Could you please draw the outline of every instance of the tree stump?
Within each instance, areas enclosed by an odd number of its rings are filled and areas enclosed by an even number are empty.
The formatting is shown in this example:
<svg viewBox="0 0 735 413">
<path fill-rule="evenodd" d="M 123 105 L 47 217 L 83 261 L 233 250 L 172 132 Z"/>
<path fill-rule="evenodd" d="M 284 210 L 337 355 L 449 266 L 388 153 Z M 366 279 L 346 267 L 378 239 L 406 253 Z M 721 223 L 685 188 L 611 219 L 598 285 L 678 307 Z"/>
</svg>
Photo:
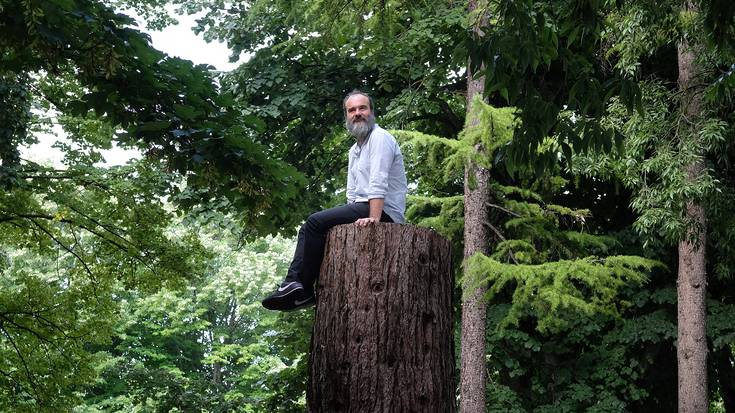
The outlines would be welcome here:
<svg viewBox="0 0 735 413">
<path fill-rule="evenodd" d="M 307 398 L 310 411 L 316 413 L 356 412 L 374 413 L 385 412 L 418 413 L 455 411 L 454 353 L 451 258 L 450 243 L 432 230 L 406 225 L 380 223 L 363 228 L 350 224 L 338 226 L 330 230 L 317 288 L 317 305 L 312 337 Z"/>
</svg>

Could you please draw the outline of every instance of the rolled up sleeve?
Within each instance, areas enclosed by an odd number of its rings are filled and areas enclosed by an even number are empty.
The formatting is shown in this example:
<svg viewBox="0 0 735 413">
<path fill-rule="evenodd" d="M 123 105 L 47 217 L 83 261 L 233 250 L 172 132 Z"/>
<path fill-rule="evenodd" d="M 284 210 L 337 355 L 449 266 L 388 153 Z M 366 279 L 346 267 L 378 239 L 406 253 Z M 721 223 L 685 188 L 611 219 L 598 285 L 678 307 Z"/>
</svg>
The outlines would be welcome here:
<svg viewBox="0 0 735 413">
<path fill-rule="evenodd" d="M 394 149 L 385 135 L 381 134 L 377 134 L 370 139 L 376 138 L 371 143 L 369 156 L 370 170 L 370 174 L 368 182 L 367 197 L 369 199 L 384 198 L 388 190 L 389 180 L 391 167 L 394 159 Z"/>
<path fill-rule="evenodd" d="M 353 166 L 353 154 L 351 149 L 348 155 L 348 160 L 347 183 L 346 191 L 347 199 L 348 203 L 353 203 L 356 199 L 356 178 L 354 177 Z"/>
</svg>

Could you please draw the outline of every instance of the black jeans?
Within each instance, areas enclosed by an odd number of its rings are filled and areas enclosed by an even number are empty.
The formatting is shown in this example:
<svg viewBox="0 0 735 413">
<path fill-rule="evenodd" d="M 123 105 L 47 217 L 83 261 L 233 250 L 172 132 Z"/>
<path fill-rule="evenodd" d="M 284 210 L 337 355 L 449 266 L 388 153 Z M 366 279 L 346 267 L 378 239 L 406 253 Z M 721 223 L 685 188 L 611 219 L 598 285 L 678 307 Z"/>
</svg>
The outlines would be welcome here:
<svg viewBox="0 0 735 413">
<path fill-rule="evenodd" d="M 320 211 L 309 216 L 298 232 L 298 239 L 294 257 L 285 279 L 286 282 L 297 281 L 301 282 L 306 289 L 312 289 L 319 274 L 325 247 L 327 233 L 332 227 L 342 224 L 352 223 L 361 218 L 369 217 L 369 204 L 365 202 L 357 202 Z M 391 218 L 383 211 L 380 222 L 393 222 Z"/>
</svg>

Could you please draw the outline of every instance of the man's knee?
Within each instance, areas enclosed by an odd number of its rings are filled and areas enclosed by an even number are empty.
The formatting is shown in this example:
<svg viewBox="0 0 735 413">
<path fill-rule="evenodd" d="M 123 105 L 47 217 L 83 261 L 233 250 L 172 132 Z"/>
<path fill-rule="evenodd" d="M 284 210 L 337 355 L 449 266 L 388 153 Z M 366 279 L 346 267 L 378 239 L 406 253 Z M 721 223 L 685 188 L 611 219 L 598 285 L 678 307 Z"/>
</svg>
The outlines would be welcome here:
<svg viewBox="0 0 735 413">
<path fill-rule="evenodd" d="M 310 215 L 306 220 L 304 227 L 307 230 L 314 232 L 325 233 L 332 227 L 336 225 L 354 222 L 357 218 L 351 206 L 346 205 L 341 207 L 332 208 L 316 212 Z"/>
<path fill-rule="evenodd" d="M 306 220 L 304 227 L 311 231 L 323 231 L 323 221 L 320 217 L 321 210 L 320 212 L 312 213 Z"/>
</svg>

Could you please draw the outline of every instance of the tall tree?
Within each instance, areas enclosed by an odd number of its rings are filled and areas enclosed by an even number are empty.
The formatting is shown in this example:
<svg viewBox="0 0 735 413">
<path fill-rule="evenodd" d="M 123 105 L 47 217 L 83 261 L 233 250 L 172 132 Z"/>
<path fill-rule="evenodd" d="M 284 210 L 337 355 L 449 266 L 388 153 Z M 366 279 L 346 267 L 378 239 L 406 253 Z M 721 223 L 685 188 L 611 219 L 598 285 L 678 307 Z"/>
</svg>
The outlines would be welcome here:
<svg viewBox="0 0 735 413">
<path fill-rule="evenodd" d="M 559 176 L 544 176 L 534 180 L 530 173 L 521 181 L 522 187 L 506 185 L 508 178 L 493 164 L 492 200 L 489 227 L 494 237 L 489 256 L 477 255 L 469 261 L 470 279 L 488 288 L 488 349 L 485 361 L 492 385 L 487 388 L 487 409 L 495 411 L 580 411 L 592 408 L 618 410 L 629 410 L 639 406 L 667 407 L 668 396 L 675 387 L 673 340 L 676 325 L 668 320 L 670 313 L 659 308 L 639 286 L 651 270 L 662 266 L 637 257 L 613 257 L 609 255 L 636 253 L 636 248 L 630 233 L 616 240 L 608 225 L 618 228 L 628 226 L 633 220 L 616 216 L 616 202 L 626 206 L 625 198 L 612 196 L 612 186 L 595 188 L 588 184 L 580 186 Z M 466 130 L 461 141 L 443 139 L 413 132 L 399 132 L 399 136 L 407 141 L 409 159 L 415 153 L 426 154 L 428 159 L 442 159 L 443 169 L 462 169 L 468 154 L 476 153 L 475 146 L 480 140 L 488 153 L 474 160 L 488 168 L 487 154 L 495 154 L 512 140 L 516 112 L 510 108 L 496 109 L 476 100 L 475 108 L 480 110 L 481 123 L 476 129 Z M 461 209 L 457 214 L 450 200 L 422 199 L 410 208 L 408 215 L 415 219 L 417 210 L 432 211 L 424 205 L 442 206 L 441 216 L 417 220 L 422 225 L 452 231 L 454 220 L 462 221 Z M 645 393 L 652 388 L 640 382 L 654 371 L 658 373 L 655 389 L 662 389 L 661 393 Z M 666 309 L 675 298 L 674 289 L 658 293 L 658 299 L 666 297 Z M 671 354 L 668 370 L 648 360 L 663 360 Z M 570 201 L 593 210 L 569 208 Z M 556 196 L 565 201 L 563 205 L 554 204 Z M 592 402 L 588 395 L 594 393 L 598 396 Z"/>
<path fill-rule="evenodd" d="M 678 408 L 681 413 L 707 412 L 708 408 L 707 373 L 706 300 L 707 271 L 706 266 L 706 216 L 704 208 L 699 200 L 686 199 L 684 218 L 687 225 L 686 235 L 678 242 L 678 266 L 677 285 L 678 307 L 678 326 L 677 353 L 679 374 L 678 387 Z M 703 45 L 695 32 L 700 8 L 692 0 L 684 0 L 681 9 L 681 14 L 688 17 L 677 45 L 678 77 L 678 85 L 681 98 L 681 109 L 678 134 L 685 143 L 694 147 L 703 147 L 702 143 L 698 141 L 698 133 L 703 117 L 703 88 L 701 64 Z M 695 153 L 693 159 L 685 167 L 686 180 L 690 185 L 700 179 L 705 172 L 704 153 Z"/>
<path fill-rule="evenodd" d="M 674 136 L 678 142 L 673 165 L 683 164 L 678 185 L 665 188 L 655 197 L 660 200 L 673 194 L 675 217 L 673 221 L 657 220 L 664 232 L 678 232 L 672 239 L 679 247 L 678 281 L 680 305 L 679 358 L 680 387 L 681 409 L 707 409 L 706 377 L 705 296 L 706 276 L 706 228 L 705 211 L 701 202 L 708 178 L 703 156 L 704 112 L 703 95 L 706 82 L 713 77 L 704 73 L 703 63 L 731 46 L 732 40 L 723 34 L 733 31 L 733 8 L 719 1 L 681 2 L 554 2 L 501 2 L 502 24 L 488 35 L 480 53 L 485 53 L 483 61 L 488 62 L 488 90 L 499 90 L 508 96 L 511 103 L 519 106 L 524 123 L 508 153 L 513 161 L 526 159 L 534 162 L 539 170 L 548 165 L 538 149 L 548 134 L 555 138 L 566 158 L 571 160 L 571 152 L 611 150 L 613 140 L 622 147 L 622 135 L 603 121 L 610 99 L 621 100 L 631 111 L 636 105 L 641 112 L 640 91 L 637 76 L 658 76 L 664 79 L 678 78 L 680 105 Z M 673 55 L 678 61 L 678 73 L 672 76 L 670 69 Z M 648 197 L 652 192 L 643 185 L 638 200 Z M 714 83 L 728 84 L 729 74 Z M 560 29 L 555 33 L 547 33 L 550 25 Z M 620 15 L 626 16 L 623 25 L 618 27 Z M 635 36 L 627 35 L 632 27 Z"/>
<path fill-rule="evenodd" d="M 460 412 L 485 412 L 485 391 L 487 380 L 485 357 L 486 351 L 485 331 L 486 327 L 486 303 L 484 299 L 486 288 L 484 284 L 468 283 L 473 289 L 463 292 L 461 317 L 460 388 Z M 487 255 L 489 250 L 488 209 L 486 205 L 490 198 L 490 171 L 469 158 L 464 173 L 464 257 L 465 261 L 477 253 Z M 482 69 L 470 61 L 467 68 L 467 112 L 466 127 L 475 127 L 480 123 L 479 111 L 471 109 L 474 102 L 483 100 L 485 81 L 481 73 Z M 483 10 L 478 8 L 477 0 L 470 0 L 468 7 L 469 17 L 477 20 L 472 25 L 473 35 L 479 37 L 486 18 Z M 482 155 L 484 148 L 478 143 L 473 149 Z M 465 277 L 469 276 L 465 267 Z"/>
<path fill-rule="evenodd" d="M 732 7 L 717 8 L 718 1 L 690 2 L 670 2 L 652 4 L 631 2 L 618 9 L 619 15 L 612 20 L 624 24 L 613 30 L 612 50 L 619 54 L 618 67 L 658 80 L 663 85 L 678 85 L 668 93 L 679 106 L 670 106 L 673 116 L 666 116 L 671 123 L 660 129 L 654 152 L 637 155 L 633 151 L 625 156 L 648 158 L 644 163 L 663 166 L 649 178 L 626 180 L 638 183 L 632 204 L 640 215 L 637 225 L 650 241 L 662 234 L 667 242 L 677 246 L 678 263 L 671 265 L 677 267 L 678 327 L 677 349 L 679 412 L 707 411 L 709 403 L 707 355 L 708 345 L 706 324 L 708 316 L 707 297 L 708 272 L 729 265 L 724 261 L 707 266 L 709 230 L 719 234 L 718 225 L 708 224 L 707 211 L 711 210 L 716 221 L 721 220 L 718 204 L 712 202 L 714 192 L 729 192 L 727 178 L 719 181 L 717 176 L 725 173 L 713 153 L 723 150 L 728 128 L 720 118 L 730 111 L 726 99 L 717 99 L 714 95 L 732 93 L 732 85 L 725 81 L 729 76 L 722 63 L 730 61 L 731 40 L 721 35 L 733 31 Z M 653 116 L 642 124 L 656 125 L 660 120 Z M 669 211 L 654 218 L 664 204 Z M 675 34 L 669 37 L 659 35 L 666 32 Z M 646 180 L 655 184 L 648 188 Z M 634 36 L 627 35 L 631 28 Z M 631 136 L 634 143 L 638 138 Z"/>
</svg>

